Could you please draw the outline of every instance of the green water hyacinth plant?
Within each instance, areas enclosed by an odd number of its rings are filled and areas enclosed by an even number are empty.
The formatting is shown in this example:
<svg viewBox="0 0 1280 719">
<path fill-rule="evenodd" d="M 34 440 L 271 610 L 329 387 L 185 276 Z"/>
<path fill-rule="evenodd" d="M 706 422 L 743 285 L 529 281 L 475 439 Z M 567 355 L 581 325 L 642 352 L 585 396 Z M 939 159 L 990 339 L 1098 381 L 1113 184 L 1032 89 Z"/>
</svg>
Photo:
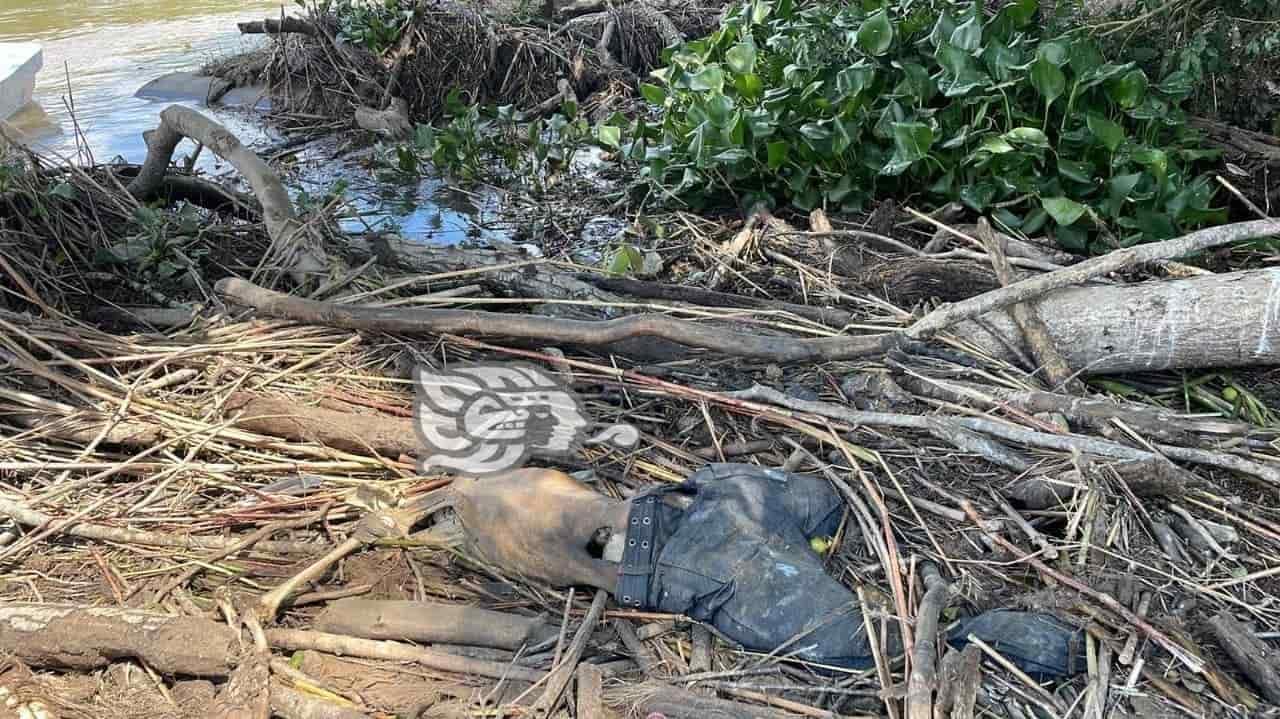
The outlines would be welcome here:
<svg viewBox="0 0 1280 719">
<path fill-rule="evenodd" d="M 1013 0 L 989 17 L 977 3 L 900 1 L 887 4 L 750 0 L 731 9 L 714 35 L 667 50 L 667 62 L 641 90 L 647 101 L 661 109 L 661 123 L 639 121 L 629 131 L 623 154 L 642 165 L 642 173 L 666 195 L 697 205 L 727 201 L 788 203 L 805 210 L 820 206 L 856 211 L 875 197 L 922 198 L 923 203 L 959 202 L 1027 235 L 1050 232 L 1067 248 L 1079 250 L 1168 238 L 1193 227 L 1225 221 L 1225 211 L 1212 207 L 1216 186 L 1197 167 L 1214 154 L 1201 147 L 1180 106 L 1194 89 L 1185 73 L 1152 79 L 1132 63 L 1109 62 L 1088 35 L 1039 38 L 1036 0 Z"/>
</svg>

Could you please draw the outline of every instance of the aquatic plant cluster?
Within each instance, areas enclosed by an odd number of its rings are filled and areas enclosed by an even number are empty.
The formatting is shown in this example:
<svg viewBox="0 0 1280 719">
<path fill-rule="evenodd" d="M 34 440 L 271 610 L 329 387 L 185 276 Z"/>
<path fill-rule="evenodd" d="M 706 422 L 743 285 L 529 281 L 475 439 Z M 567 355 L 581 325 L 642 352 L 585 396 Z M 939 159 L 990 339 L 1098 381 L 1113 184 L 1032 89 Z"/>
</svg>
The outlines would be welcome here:
<svg viewBox="0 0 1280 719">
<path fill-rule="evenodd" d="M 1216 187 L 1202 166 L 1217 153 L 1203 148 L 1182 107 L 1196 89 L 1194 73 L 1180 68 L 1154 78 L 1135 62 L 1107 58 L 1097 40 L 1083 29 L 1042 38 L 1038 0 L 1015 0 L 989 16 L 975 2 L 901 0 L 869 8 L 860 3 L 749 0 L 732 7 L 712 35 L 667 49 L 663 66 L 640 89 L 655 113 L 629 121 L 616 115 L 595 127 L 593 139 L 633 166 L 654 195 L 702 207 L 733 202 L 856 211 L 879 197 L 919 197 L 924 205 L 957 201 L 1012 231 L 1028 235 L 1049 233 L 1070 250 L 1097 250 L 1172 237 L 1197 227 L 1226 221 L 1226 210 L 1213 206 Z M 479 117 L 511 118 L 511 109 L 454 107 L 443 129 L 420 130 L 418 147 L 400 151 L 398 166 L 416 170 L 416 155 L 463 176 L 482 165 L 482 144 L 512 155 L 513 145 L 467 139 L 486 127 Z M 538 124 L 515 147 L 546 149 L 546 127 Z M 552 128 L 582 119 L 562 115 L 548 123 Z"/>
</svg>

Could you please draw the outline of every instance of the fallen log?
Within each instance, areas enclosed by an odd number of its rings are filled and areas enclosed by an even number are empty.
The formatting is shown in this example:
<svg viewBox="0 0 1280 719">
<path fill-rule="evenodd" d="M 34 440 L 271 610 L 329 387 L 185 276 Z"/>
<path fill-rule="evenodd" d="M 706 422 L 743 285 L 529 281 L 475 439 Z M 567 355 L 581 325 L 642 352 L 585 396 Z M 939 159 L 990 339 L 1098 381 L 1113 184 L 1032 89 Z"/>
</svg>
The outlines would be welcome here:
<svg viewBox="0 0 1280 719">
<path fill-rule="evenodd" d="M 1072 367 L 1087 374 L 1101 374 L 1214 367 L 1236 367 L 1280 364 L 1280 270 L 1263 269 L 1167 281 L 1059 289 L 1037 301 L 1037 309 L 1054 344 Z M 1007 347 L 1019 338 L 1017 326 L 1005 312 L 984 315 L 979 322 L 963 322 L 951 328 L 949 333 L 994 356 L 1008 357 Z"/>
<path fill-rule="evenodd" d="M 194 536 L 171 532 L 156 532 L 91 524 L 82 521 L 68 524 L 64 523 L 56 529 L 57 533 L 90 540 L 190 550 L 224 550 L 241 542 L 241 538 L 217 536 Z M 5 516 L 24 526 L 46 528 L 61 522 L 60 518 L 32 510 L 19 502 L 0 496 L 0 516 Z M 321 543 L 281 540 L 258 541 L 254 546 L 261 551 L 277 554 L 313 554 L 324 547 Z"/>
<path fill-rule="evenodd" d="M 356 599 L 345 599 L 330 604 L 315 620 L 314 628 L 320 631 L 372 639 L 390 639 L 423 643 L 441 643 L 515 650 L 527 644 L 536 644 L 555 635 L 548 625 L 537 619 L 467 606 L 413 601 L 387 601 Z"/>
<path fill-rule="evenodd" d="M 821 361 L 876 356 L 909 340 L 925 340 L 947 329 L 996 355 L 1002 354 L 1019 339 L 1013 322 L 1000 310 L 1014 304 L 1034 301 L 1055 345 L 1062 348 L 1068 364 L 1095 373 L 1204 367 L 1272 365 L 1280 362 L 1280 353 L 1271 337 L 1280 307 L 1280 271 L 1262 270 L 1121 286 L 1071 288 L 1098 276 L 1258 237 L 1280 234 L 1280 221 L 1264 220 L 1205 229 L 1174 240 L 1120 250 L 937 309 L 907 328 L 894 333 L 809 339 L 784 339 L 683 321 L 662 315 L 635 315 L 604 321 L 580 321 L 463 310 L 392 309 L 339 305 L 284 295 L 235 278 L 219 281 L 217 290 L 232 301 L 271 316 L 352 329 L 404 333 L 441 333 L 543 340 L 597 347 L 639 337 L 656 337 L 691 347 L 775 362 Z"/>
</svg>

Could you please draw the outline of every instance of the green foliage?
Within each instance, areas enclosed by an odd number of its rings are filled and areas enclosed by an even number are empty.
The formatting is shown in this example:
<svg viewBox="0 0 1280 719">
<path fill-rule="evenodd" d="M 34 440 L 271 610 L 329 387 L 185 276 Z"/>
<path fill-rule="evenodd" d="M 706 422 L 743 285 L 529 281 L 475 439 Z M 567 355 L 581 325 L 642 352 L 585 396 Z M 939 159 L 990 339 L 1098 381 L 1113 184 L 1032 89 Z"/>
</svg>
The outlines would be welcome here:
<svg viewBox="0 0 1280 719">
<path fill-rule="evenodd" d="M 1190 4 L 1176 4 L 1161 0 L 1139 0 L 1128 7 L 1130 16 L 1099 27 L 1105 33 L 1104 48 L 1133 59 L 1152 77 L 1180 73 L 1190 88 L 1189 109 L 1194 113 L 1213 117 L 1247 129 L 1280 133 L 1280 99 L 1275 92 L 1275 79 L 1280 72 L 1280 4 L 1273 0 L 1204 0 Z"/>
<path fill-rule="evenodd" d="M 664 111 L 660 126 L 637 122 L 621 147 L 652 183 L 697 205 L 725 200 L 789 202 L 802 209 L 824 206 L 853 210 L 877 196 L 925 196 L 930 202 L 957 201 L 1027 234 L 1051 230 L 1063 245 L 1081 250 L 1101 236 L 1126 244 L 1168 237 L 1191 227 L 1222 220 L 1223 212 L 1210 208 L 1215 186 L 1194 167 L 1210 154 L 1200 150 L 1180 106 L 1191 90 L 1187 76 L 1173 71 L 1155 81 L 1134 64 L 1108 62 L 1094 41 L 1081 32 L 1047 39 L 1037 36 L 1037 0 L 1010 0 L 991 18 L 976 2 L 902 0 L 864 10 L 871 3 L 750 0 L 729 10 L 718 32 L 668 51 L 668 66 L 653 73 L 656 82 L 641 87 L 644 98 Z"/>
<path fill-rule="evenodd" d="M 139 226 L 139 232 L 108 248 L 99 249 L 94 258 L 96 265 L 126 267 L 130 272 L 154 279 L 169 280 L 176 278 L 194 260 L 208 253 L 206 249 L 196 248 L 184 252 L 183 247 L 196 239 L 203 223 L 198 209 L 193 205 L 186 204 L 178 213 L 167 213 L 145 206 L 135 209 L 133 220 Z"/>
<path fill-rule="evenodd" d="M 543 191 L 548 176 L 569 164 L 579 149 L 591 142 L 607 149 L 617 149 L 621 144 L 623 120 L 617 118 L 592 130 L 586 119 L 578 116 L 576 103 L 565 103 L 557 114 L 522 124 L 512 106 L 486 107 L 465 104 L 460 93 L 454 90 L 446 102 L 445 121 L 438 126 L 418 125 L 413 142 L 397 145 L 384 153 L 384 164 L 403 174 L 419 175 L 430 167 L 465 184 L 481 181 L 512 182 L 538 192 Z"/>
<path fill-rule="evenodd" d="M 362 46 L 376 54 L 381 54 L 399 41 L 402 31 L 413 16 L 412 3 L 401 0 L 337 0 L 329 7 L 339 22 L 338 38 L 347 42 Z"/>
</svg>

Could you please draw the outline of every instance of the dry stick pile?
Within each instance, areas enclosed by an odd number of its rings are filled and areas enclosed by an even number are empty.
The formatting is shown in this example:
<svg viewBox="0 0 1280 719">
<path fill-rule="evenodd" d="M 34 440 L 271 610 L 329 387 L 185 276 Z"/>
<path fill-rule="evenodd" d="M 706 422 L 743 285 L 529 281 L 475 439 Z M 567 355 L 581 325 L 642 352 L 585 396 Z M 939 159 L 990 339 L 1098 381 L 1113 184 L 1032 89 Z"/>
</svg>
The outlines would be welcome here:
<svg viewBox="0 0 1280 719">
<path fill-rule="evenodd" d="M 390 294 L 354 290 L 302 321 L 220 315 L 166 335 L 116 336 L 63 316 L 57 281 L 37 280 L 3 246 L 6 294 L 45 314 L 0 310 L 1 513 L 11 520 L 0 555 L 6 563 L 0 645 L 13 659 L 0 682 L 23 701 L 42 700 L 59 716 L 205 716 L 234 708 L 292 716 L 470 716 L 565 711 L 582 718 L 638 709 L 672 717 L 900 714 L 927 716 L 930 702 L 952 716 L 1135 712 L 1147 716 L 1173 705 L 1197 716 L 1220 710 L 1252 711 L 1273 697 L 1274 668 L 1246 621 L 1265 628 L 1280 623 L 1280 514 L 1275 507 L 1280 461 L 1271 429 L 1111 399 L 1067 395 L 1017 365 L 976 349 L 949 332 L 956 322 L 1089 278 L 1276 228 L 1262 222 L 1127 251 L 1028 279 L 917 318 L 900 306 L 841 290 L 818 258 L 800 258 L 766 229 L 741 244 L 730 275 L 739 278 L 750 253 L 771 258 L 806 291 L 787 302 L 733 306 L 601 296 L 579 304 L 660 312 L 652 322 L 741 337 L 741 326 L 779 346 L 804 346 L 797 334 L 856 351 L 857 361 L 748 363 L 728 343 L 666 361 L 636 362 L 611 344 L 543 335 L 520 347 L 455 336 L 519 314 L 468 315 L 446 327 L 403 324 L 361 330 L 360 304 L 389 301 L 491 307 L 507 297 L 447 297 L 447 288 L 504 286 L 524 304 L 565 298 L 542 294 L 577 282 L 545 262 L 512 273 L 512 263 L 405 277 Z M 827 476 L 849 503 L 845 527 L 828 551 L 829 569 L 857 592 L 876 637 L 892 623 L 917 641 L 905 657 L 878 655 L 874 670 L 834 673 L 737 649 L 679 617 L 614 610 L 601 598 L 510 579 L 416 533 L 405 503 L 450 481 L 414 473 L 409 368 L 471 359 L 532 359 L 558 371 L 587 402 L 596 421 L 635 423 L 646 441 L 631 453 L 589 448 L 569 467 L 601 492 L 620 498 L 653 483 L 678 481 L 706 462 L 737 459 Z M 998 606 L 1051 611 L 1087 630 L 1088 675 L 1043 687 L 1015 671 L 993 646 L 931 647 L 956 613 Z M 416 643 L 387 640 L 346 597 L 446 603 L 459 619 L 446 623 L 428 606 L 398 616 L 397 634 Z M 238 280 L 221 285 L 230 297 L 286 310 L 298 307 Z M 58 667 L 102 674 L 88 691 L 77 674 L 31 673 Z M 341 559 L 334 572 L 303 573 L 324 554 Z M 841 300 L 820 314 L 804 303 L 824 294 Z M 114 669 L 122 659 L 142 666 L 146 679 Z M 927 336 L 945 340 L 945 351 L 919 345 Z"/>
<path fill-rule="evenodd" d="M 590 105 L 607 114 L 605 107 L 634 96 L 637 77 L 658 66 L 661 50 L 687 36 L 702 36 L 717 15 L 720 2 L 681 3 L 671 8 L 648 2 L 627 2 L 617 7 L 593 6 L 573 16 L 530 25 L 519 19 L 500 21 L 465 3 L 416 3 L 412 17 L 405 22 L 398 41 L 379 55 L 340 38 L 338 17 L 315 9 L 308 21 L 297 18 L 240 23 L 241 32 L 273 34 L 281 39 L 264 52 L 250 53 L 237 61 L 216 63 L 206 70 L 234 82 L 264 82 L 271 90 L 275 115 L 293 127 L 319 129 L 362 108 L 376 112 L 389 108 L 393 97 L 402 99 L 408 119 L 433 122 L 445 114 L 450 94 L 460 90 L 467 102 L 560 109 L 561 84 L 567 81 L 578 99 L 600 94 Z M 629 89 L 620 96 L 618 82 Z"/>
</svg>

